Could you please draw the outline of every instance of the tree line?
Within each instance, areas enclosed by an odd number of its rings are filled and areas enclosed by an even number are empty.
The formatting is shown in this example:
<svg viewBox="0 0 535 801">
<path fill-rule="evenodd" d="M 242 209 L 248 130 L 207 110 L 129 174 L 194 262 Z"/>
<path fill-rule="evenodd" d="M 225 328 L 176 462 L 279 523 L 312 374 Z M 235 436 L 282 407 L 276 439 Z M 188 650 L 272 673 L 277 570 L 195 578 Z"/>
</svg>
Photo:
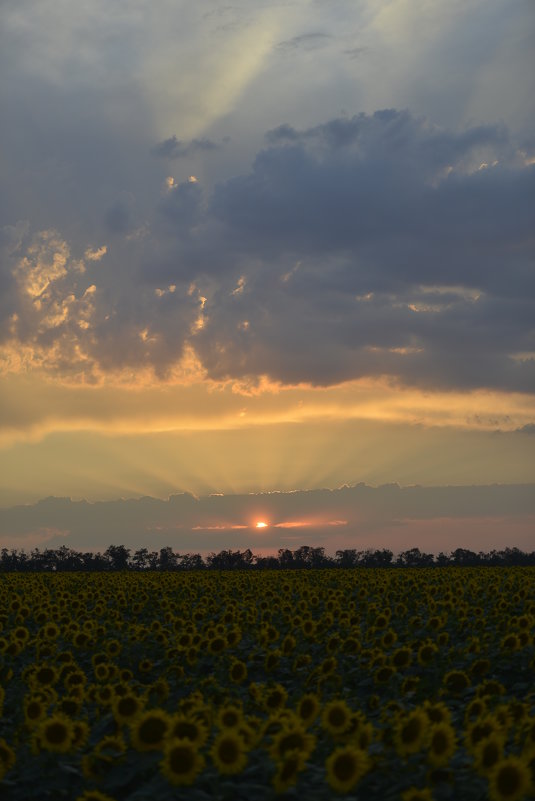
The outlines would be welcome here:
<svg viewBox="0 0 535 801">
<path fill-rule="evenodd" d="M 301 546 L 295 550 L 281 548 L 276 556 L 261 556 L 253 554 L 249 548 L 244 551 L 229 549 L 210 553 L 204 558 L 198 553 L 179 554 L 168 546 L 156 551 L 141 548 L 134 551 L 122 545 L 111 545 L 103 552 L 79 552 L 63 545 L 56 549 L 35 549 L 28 553 L 24 550 L 2 548 L 0 552 L 0 572 L 117 571 L 162 571 L 291 569 L 334 568 L 345 569 L 358 567 L 375 568 L 468 566 L 535 566 L 535 551 L 527 553 L 515 547 L 486 553 L 459 548 L 447 554 L 442 552 L 437 555 L 422 552 L 418 547 L 403 551 L 396 556 L 388 549 L 368 549 L 363 551 L 354 549 L 337 550 L 335 556 L 326 555 L 324 547 Z"/>
</svg>

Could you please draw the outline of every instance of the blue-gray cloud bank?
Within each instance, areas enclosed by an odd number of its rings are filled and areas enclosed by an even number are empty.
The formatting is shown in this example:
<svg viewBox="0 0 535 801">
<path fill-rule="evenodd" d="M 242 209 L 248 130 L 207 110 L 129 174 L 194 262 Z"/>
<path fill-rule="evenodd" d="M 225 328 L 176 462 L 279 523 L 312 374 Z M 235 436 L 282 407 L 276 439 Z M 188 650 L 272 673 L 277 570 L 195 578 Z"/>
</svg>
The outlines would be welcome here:
<svg viewBox="0 0 535 801">
<path fill-rule="evenodd" d="M 68 546 L 77 550 L 100 550 L 111 544 L 153 548 L 168 546 L 179 552 L 204 552 L 229 548 L 246 548 L 275 551 L 280 547 L 321 544 L 331 551 L 334 547 L 395 547 L 397 532 L 401 535 L 401 549 L 416 546 L 434 551 L 463 546 L 477 550 L 492 547 L 495 523 L 501 540 L 494 547 L 516 546 L 526 548 L 530 544 L 525 532 L 531 530 L 535 519 L 535 484 L 426 487 L 391 484 L 375 487 L 358 484 L 334 489 L 235 495 L 213 495 L 198 497 L 186 493 L 172 496 L 165 500 L 149 497 L 93 503 L 51 497 L 30 505 L 0 509 L 0 543 L 19 548 Z M 511 542 L 512 525 L 524 538 L 519 542 Z M 257 521 L 268 522 L 266 528 L 255 529 Z M 431 522 L 430 534 L 421 528 Z"/>
<path fill-rule="evenodd" d="M 407 111 L 389 109 L 337 118 L 303 130 L 284 123 L 266 133 L 266 147 L 258 152 L 250 168 L 209 188 L 194 180 L 153 185 L 117 197 L 101 210 L 101 223 L 91 230 L 91 242 L 106 242 L 107 252 L 80 265 L 85 246 L 69 242 L 60 229 L 39 234 L 29 224 L 5 219 L 0 277 L 0 344 L 25 349 L 27 361 L 55 373 L 78 374 L 90 379 L 118 370 L 148 368 L 164 381 L 187 351 L 196 355 L 209 378 L 220 380 L 264 376 L 288 384 L 303 382 L 325 386 L 362 377 L 389 376 L 403 385 L 445 389 L 485 388 L 523 392 L 535 392 L 535 281 L 533 244 L 535 169 L 532 156 L 505 126 L 478 125 L 456 131 L 443 128 Z M 211 139 L 181 140 L 174 134 L 141 154 L 143 173 L 195 153 L 218 151 Z M 64 194 L 50 173 L 50 208 L 58 222 L 78 200 Z M 86 175 L 83 204 L 97 198 L 96 176 Z"/>
</svg>

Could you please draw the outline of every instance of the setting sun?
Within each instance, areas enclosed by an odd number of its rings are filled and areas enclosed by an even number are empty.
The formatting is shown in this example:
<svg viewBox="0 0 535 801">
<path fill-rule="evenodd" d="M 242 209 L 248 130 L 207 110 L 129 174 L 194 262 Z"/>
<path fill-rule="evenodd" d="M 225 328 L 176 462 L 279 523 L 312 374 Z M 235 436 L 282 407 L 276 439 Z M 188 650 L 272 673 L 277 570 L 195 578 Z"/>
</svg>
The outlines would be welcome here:
<svg viewBox="0 0 535 801">
<path fill-rule="evenodd" d="M 268 524 L 267 523 L 262 521 L 258 521 L 256 524 L 256 528 L 262 528 L 267 527 Z"/>
</svg>

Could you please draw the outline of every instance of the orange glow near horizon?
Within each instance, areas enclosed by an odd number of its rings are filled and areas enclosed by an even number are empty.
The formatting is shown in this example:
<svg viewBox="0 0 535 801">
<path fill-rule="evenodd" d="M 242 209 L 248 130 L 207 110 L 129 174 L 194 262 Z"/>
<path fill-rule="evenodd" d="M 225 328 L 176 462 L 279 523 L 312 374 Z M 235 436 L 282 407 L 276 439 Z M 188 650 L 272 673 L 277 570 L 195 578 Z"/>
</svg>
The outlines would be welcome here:
<svg viewBox="0 0 535 801">
<path fill-rule="evenodd" d="M 318 520 L 295 520 L 293 521 L 285 521 L 276 523 L 274 527 L 279 528 L 293 528 L 327 526 L 329 527 L 338 526 L 344 526 L 348 524 L 348 520 L 334 520 L 330 521 Z"/>
</svg>

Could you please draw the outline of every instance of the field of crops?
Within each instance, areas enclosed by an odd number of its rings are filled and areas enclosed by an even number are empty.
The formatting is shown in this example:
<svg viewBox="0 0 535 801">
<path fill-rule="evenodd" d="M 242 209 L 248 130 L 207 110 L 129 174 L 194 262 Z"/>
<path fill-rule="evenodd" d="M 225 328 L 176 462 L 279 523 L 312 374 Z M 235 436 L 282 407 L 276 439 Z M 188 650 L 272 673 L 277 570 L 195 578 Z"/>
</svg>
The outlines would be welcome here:
<svg viewBox="0 0 535 801">
<path fill-rule="evenodd" d="M 535 795 L 535 568 L 449 568 L 145 573 L 4 574 L 0 578 L 0 795 L 1 799 L 137 800 L 185 798 L 192 801 L 287 798 L 425 801 L 445 799 L 513 801 Z"/>
</svg>

